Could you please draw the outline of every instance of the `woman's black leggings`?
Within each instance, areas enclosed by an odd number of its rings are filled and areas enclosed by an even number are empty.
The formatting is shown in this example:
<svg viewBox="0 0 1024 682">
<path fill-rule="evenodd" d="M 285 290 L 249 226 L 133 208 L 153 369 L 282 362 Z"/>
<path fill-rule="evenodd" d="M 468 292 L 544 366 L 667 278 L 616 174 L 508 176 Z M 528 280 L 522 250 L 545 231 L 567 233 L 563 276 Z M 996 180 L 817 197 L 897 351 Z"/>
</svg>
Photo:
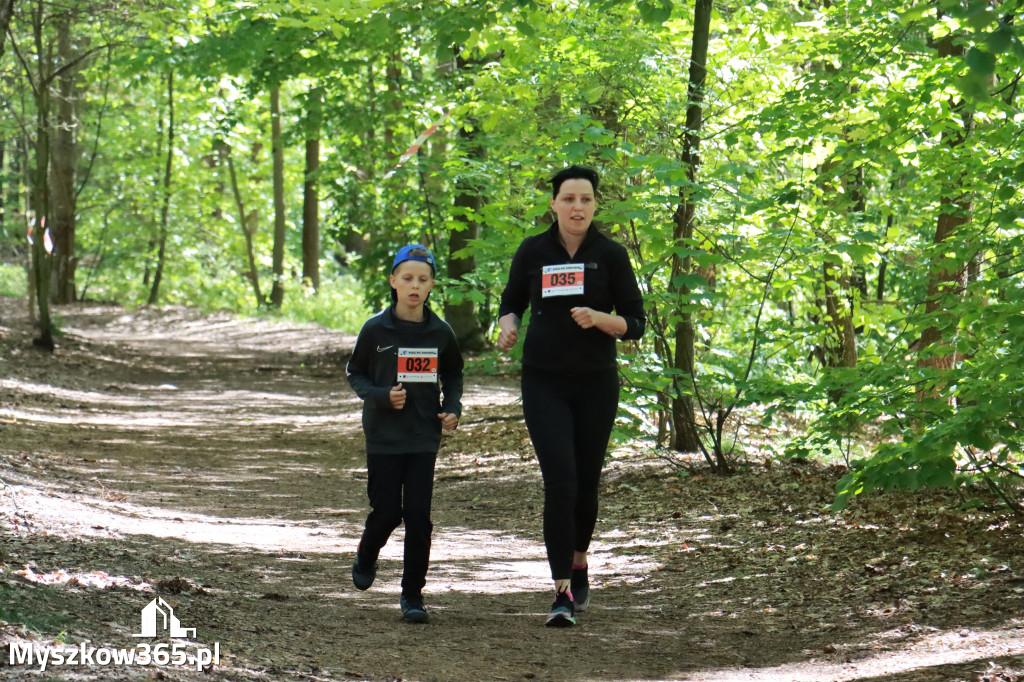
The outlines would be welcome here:
<svg viewBox="0 0 1024 682">
<path fill-rule="evenodd" d="M 554 580 L 570 579 L 574 551 L 587 551 L 593 534 L 598 512 L 598 486 L 618 405 L 619 385 L 617 368 L 581 375 L 564 375 L 524 368 L 521 381 L 524 416 L 542 472 L 545 494 L 543 530 L 550 569 Z"/>
</svg>

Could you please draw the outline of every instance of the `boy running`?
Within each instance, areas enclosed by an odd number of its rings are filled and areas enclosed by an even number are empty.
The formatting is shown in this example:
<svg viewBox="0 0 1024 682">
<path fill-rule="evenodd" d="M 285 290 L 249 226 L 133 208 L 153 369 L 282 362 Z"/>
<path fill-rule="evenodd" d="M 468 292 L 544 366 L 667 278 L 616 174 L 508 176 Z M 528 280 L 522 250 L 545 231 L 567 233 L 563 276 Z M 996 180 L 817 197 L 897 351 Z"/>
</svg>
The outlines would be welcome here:
<svg viewBox="0 0 1024 682">
<path fill-rule="evenodd" d="M 390 277 L 392 305 L 367 321 L 362 328 L 346 370 L 348 381 L 363 403 L 362 422 L 366 443 L 370 509 L 352 570 L 353 582 L 358 589 L 367 590 L 375 580 L 378 554 L 398 525 L 405 521 L 404 565 L 400 605 L 405 622 L 426 623 L 429 617 L 421 597 L 428 568 L 432 528 L 430 517 L 434 469 L 442 433 L 456 430 L 462 410 L 463 360 L 452 328 L 426 305 L 434 283 L 435 261 L 427 248 L 416 244 L 404 247 L 395 256 Z"/>
</svg>

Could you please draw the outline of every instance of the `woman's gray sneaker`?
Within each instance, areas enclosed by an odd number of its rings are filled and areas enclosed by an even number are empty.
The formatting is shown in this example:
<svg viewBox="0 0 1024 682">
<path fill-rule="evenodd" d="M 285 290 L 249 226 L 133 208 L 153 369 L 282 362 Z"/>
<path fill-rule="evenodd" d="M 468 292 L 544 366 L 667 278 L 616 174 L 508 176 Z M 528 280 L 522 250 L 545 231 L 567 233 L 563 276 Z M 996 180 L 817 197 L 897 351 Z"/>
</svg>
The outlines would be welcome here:
<svg viewBox="0 0 1024 682">
<path fill-rule="evenodd" d="M 549 613 L 545 624 L 549 627 L 570 627 L 576 624 L 575 614 L 575 608 L 572 595 L 566 590 L 556 593 L 556 598 Z"/>
</svg>

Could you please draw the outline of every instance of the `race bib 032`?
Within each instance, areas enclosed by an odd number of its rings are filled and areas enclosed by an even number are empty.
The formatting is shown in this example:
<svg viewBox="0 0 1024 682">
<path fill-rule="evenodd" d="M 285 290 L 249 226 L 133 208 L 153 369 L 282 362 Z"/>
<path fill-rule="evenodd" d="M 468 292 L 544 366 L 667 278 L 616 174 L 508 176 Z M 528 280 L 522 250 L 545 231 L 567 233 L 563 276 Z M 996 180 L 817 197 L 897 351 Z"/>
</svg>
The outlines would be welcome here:
<svg viewBox="0 0 1024 682">
<path fill-rule="evenodd" d="M 398 361 L 397 382 L 437 383 L 438 379 L 438 348 L 398 348 Z"/>
<path fill-rule="evenodd" d="M 573 264 L 543 266 L 541 283 L 542 291 L 542 298 L 558 296 L 579 295 L 584 294 L 584 282 L 585 264 Z"/>
</svg>

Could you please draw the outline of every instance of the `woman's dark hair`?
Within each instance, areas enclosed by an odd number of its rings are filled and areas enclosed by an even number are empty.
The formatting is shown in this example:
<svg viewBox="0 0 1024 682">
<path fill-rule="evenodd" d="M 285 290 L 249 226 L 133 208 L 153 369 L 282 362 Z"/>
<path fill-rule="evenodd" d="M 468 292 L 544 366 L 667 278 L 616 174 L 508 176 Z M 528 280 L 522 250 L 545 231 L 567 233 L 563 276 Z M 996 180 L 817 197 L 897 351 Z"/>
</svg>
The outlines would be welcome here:
<svg viewBox="0 0 1024 682">
<path fill-rule="evenodd" d="M 590 182 L 595 193 L 597 192 L 599 183 L 599 176 L 597 172 L 590 168 L 577 165 L 573 165 L 560 171 L 553 176 L 550 181 L 552 186 L 552 197 L 556 198 L 564 181 L 571 179 L 584 179 Z"/>
</svg>

